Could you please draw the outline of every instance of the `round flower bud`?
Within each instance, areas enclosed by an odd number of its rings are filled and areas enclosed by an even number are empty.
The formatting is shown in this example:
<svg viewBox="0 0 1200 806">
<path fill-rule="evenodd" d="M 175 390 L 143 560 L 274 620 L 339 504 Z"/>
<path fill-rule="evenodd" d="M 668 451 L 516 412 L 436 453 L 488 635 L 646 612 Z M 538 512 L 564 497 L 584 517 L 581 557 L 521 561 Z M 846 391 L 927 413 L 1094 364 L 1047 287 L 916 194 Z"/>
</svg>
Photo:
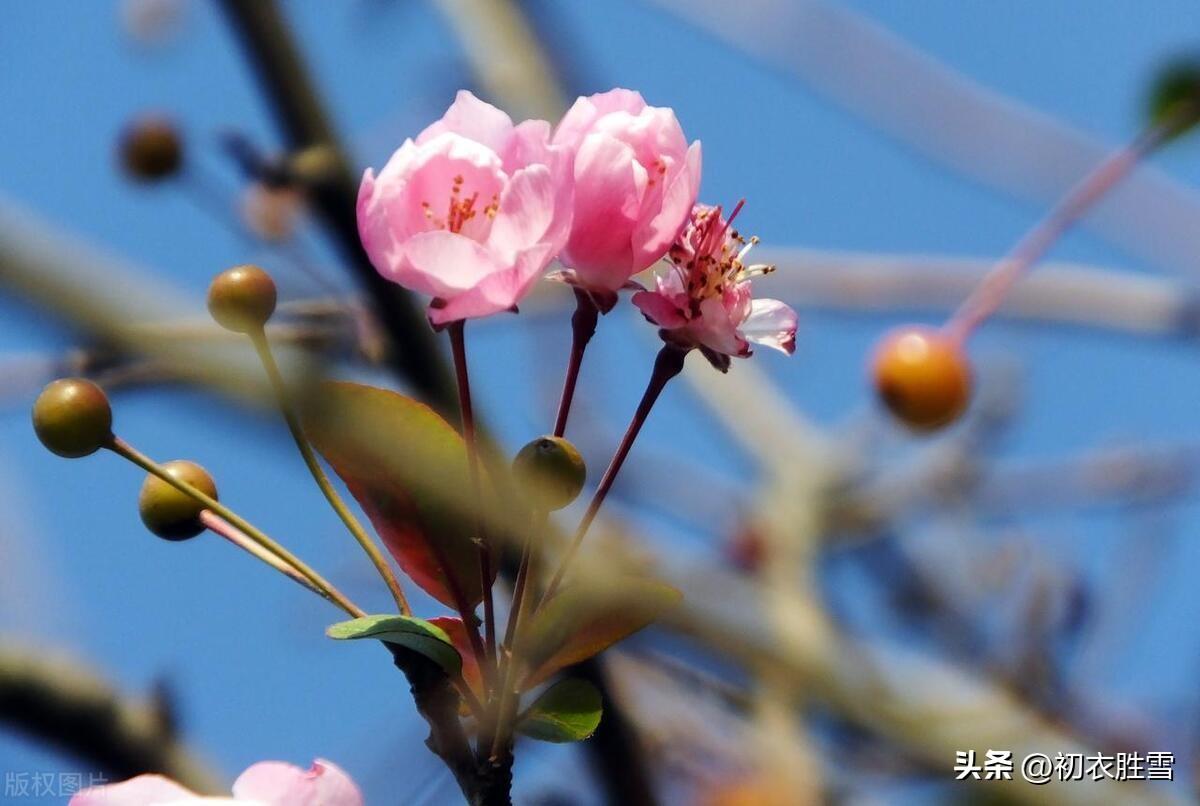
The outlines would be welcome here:
<svg viewBox="0 0 1200 806">
<path fill-rule="evenodd" d="M 176 128 L 169 120 L 159 117 L 147 117 L 130 123 L 120 136 L 119 155 L 122 167 L 131 178 L 145 182 L 155 182 L 172 176 L 180 170 L 183 160 L 183 146 L 182 139 Z"/>
<path fill-rule="evenodd" d="M 514 476 L 532 504 L 546 511 L 558 510 L 568 505 L 579 495 L 586 479 L 586 465 L 581 455 L 574 445 L 565 439 L 554 436 L 544 436 L 533 440 L 523 447 L 514 460 L 513 465 Z"/>
<path fill-rule="evenodd" d="M 139 497 L 139 512 L 144 525 L 156 536 L 172 541 L 182 541 L 200 534 L 205 528 L 198 517 L 204 508 L 202 504 L 155 475 L 148 474 L 142 486 Z M 217 498 L 217 489 L 211 476 L 198 464 L 183 459 L 165 463 L 164 468 L 174 478 L 186 482 L 213 498 Z"/>
<path fill-rule="evenodd" d="M 242 265 L 227 270 L 217 275 L 210 285 L 207 301 L 208 309 L 215 320 L 223 327 L 234 332 L 251 333 L 262 328 L 274 312 L 277 300 L 276 286 L 270 275 L 262 269 L 253 265 Z"/>
<path fill-rule="evenodd" d="M 926 431 L 936 429 L 953 421 L 965 410 L 971 396 L 972 376 L 969 361 L 959 345 L 939 329 L 919 326 L 904 326 L 886 334 L 875 350 L 872 366 L 872 378 L 878 396 L 894 416 L 913 429 Z"/>
<path fill-rule="evenodd" d="M 77 458 L 89 455 L 105 445 L 112 435 L 112 411 L 106 395 L 98 386 L 87 380 L 76 378 L 55 380 L 45 387 L 34 403 L 32 415 L 34 429 L 41 443 L 54 454 L 69 458 Z"/>
<path fill-rule="evenodd" d="M 1147 105 L 1147 113 L 1153 125 L 1171 125 L 1170 136 L 1176 136 L 1191 128 L 1200 118 L 1200 60 L 1190 59 L 1171 62 L 1157 75 L 1152 83 Z"/>
</svg>

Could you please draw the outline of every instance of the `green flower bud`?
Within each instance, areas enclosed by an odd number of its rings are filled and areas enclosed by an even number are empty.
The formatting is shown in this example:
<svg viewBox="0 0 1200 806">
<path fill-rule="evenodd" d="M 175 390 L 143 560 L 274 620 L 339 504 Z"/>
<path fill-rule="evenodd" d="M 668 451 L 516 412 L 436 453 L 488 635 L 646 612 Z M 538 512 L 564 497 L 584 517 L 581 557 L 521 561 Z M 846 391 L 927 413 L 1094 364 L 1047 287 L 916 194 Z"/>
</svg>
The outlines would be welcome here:
<svg viewBox="0 0 1200 806">
<path fill-rule="evenodd" d="M 154 182 L 171 177 L 180 171 L 183 161 L 183 141 L 176 128 L 169 120 L 159 117 L 147 117 L 130 123 L 122 133 L 119 144 L 119 156 L 122 167 L 131 178 L 144 182 Z"/>
<path fill-rule="evenodd" d="M 207 301 L 208 309 L 215 320 L 224 328 L 238 333 L 252 333 L 261 329 L 273 314 L 277 300 L 276 286 L 270 275 L 260 267 L 248 264 L 229 269 L 217 275 L 210 285 Z"/>
<path fill-rule="evenodd" d="M 513 464 L 514 476 L 530 502 L 535 506 L 546 511 L 558 510 L 568 505 L 579 495 L 586 479 L 586 465 L 580 453 L 574 445 L 562 437 L 542 436 L 528 443 L 517 455 Z"/>
<path fill-rule="evenodd" d="M 1193 58 L 1170 63 L 1158 74 L 1152 84 L 1146 111 L 1153 125 L 1171 125 L 1170 137 L 1180 135 L 1195 125 L 1200 118 L 1200 59 Z"/>
<path fill-rule="evenodd" d="M 55 454 L 68 458 L 77 458 L 89 455 L 105 445 L 112 436 L 112 411 L 105 393 L 92 382 L 77 378 L 55 380 L 46 386 L 35 402 L 32 414 L 33 424 L 36 434 L 45 447 Z"/>
<path fill-rule="evenodd" d="M 198 517 L 205 507 L 192 497 L 185 494 L 155 475 L 148 474 L 142 486 L 139 497 L 139 512 L 144 525 L 156 536 L 172 541 L 181 541 L 189 539 L 203 532 L 205 528 Z M 164 468 L 172 477 L 185 482 L 216 499 L 217 491 L 214 481 L 204 468 L 197 464 L 186 460 L 177 460 L 165 464 Z"/>
</svg>

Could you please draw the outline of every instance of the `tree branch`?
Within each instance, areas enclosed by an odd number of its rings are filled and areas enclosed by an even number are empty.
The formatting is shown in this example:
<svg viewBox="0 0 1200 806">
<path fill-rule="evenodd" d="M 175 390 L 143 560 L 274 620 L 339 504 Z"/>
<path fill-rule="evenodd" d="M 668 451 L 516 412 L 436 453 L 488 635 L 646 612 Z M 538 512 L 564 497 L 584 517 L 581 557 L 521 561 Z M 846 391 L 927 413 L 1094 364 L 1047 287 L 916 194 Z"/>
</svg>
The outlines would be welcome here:
<svg viewBox="0 0 1200 806">
<path fill-rule="evenodd" d="M 223 788 L 215 775 L 203 766 L 177 737 L 168 704 L 155 698 L 135 699 L 121 694 L 77 662 L 59 658 L 48 658 L 39 652 L 9 647 L 0 648 L 0 721 L 29 735 L 34 736 L 88 762 L 93 763 L 114 780 L 121 780 L 145 773 L 160 773 L 199 793 L 219 793 Z"/>
</svg>

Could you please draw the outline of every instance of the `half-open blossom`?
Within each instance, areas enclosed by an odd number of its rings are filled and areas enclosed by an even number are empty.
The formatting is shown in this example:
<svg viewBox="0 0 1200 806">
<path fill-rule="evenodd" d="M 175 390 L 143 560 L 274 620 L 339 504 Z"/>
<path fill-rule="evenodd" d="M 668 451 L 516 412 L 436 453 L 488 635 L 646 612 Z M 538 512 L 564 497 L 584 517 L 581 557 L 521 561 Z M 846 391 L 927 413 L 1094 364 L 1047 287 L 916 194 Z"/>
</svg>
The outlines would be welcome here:
<svg viewBox="0 0 1200 806">
<path fill-rule="evenodd" d="M 724 372 L 728 369 L 731 356 L 744 357 L 751 355 L 751 344 L 760 344 L 791 354 L 795 348 L 796 314 L 789 306 L 777 300 L 752 298 L 751 277 L 772 272 L 774 267 L 766 265 L 745 265 L 745 258 L 758 239 L 744 239 L 731 225 L 741 207 L 740 202 L 728 219 L 723 217 L 721 207 L 695 206 L 689 222 L 669 251 L 670 269 L 656 278 L 656 289 L 635 294 L 632 300 L 649 321 L 659 326 L 664 340 L 686 349 L 699 348 L 714 366 Z"/>
<path fill-rule="evenodd" d="M 544 273 L 546 266 L 564 246 L 570 230 L 572 200 L 569 151 L 564 147 L 550 144 L 550 124 L 532 119 L 514 126 L 507 114 L 462 90 L 444 116 L 398 149 L 377 176 L 368 168 L 360 186 L 357 209 L 360 238 L 374 266 L 383 276 L 411 290 L 434 297 L 428 316 L 435 326 L 512 309 Z"/>
<path fill-rule="evenodd" d="M 672 109 L 648 106 L 638 92 L 616 89 L 577 100 L 556 128 L 553 142 L 572 150 L 575 187 L 574 216 L 569 239 L 560 261 L 570 269 L 559 278 L 590 291 L 604 311 L 616 302 L 615 292 L 628 285 L 631 276 L 649 267 L 662 258 L 686 222 L 699 190 L 701 174 L 701 147 L 699 141 L 689 145 Z"/>
<path fill-rule="evenodd" d="M 121 783 L 92 787 L 79 792 L 70 799 L 70 806 L 185 806 L 189 804 L 218 803 L 266 806 L 362 806 L 363 798 L 357 787 L 345 772 L 330 762 L 318 759 L 308 771 L 287 763 L 270 761 L 254 764 L 242 773 L 232 786 L 232 798 L 213 798 L 197 795 L 179 784 L 160 775 L 141 775 Z"/>
</svg>

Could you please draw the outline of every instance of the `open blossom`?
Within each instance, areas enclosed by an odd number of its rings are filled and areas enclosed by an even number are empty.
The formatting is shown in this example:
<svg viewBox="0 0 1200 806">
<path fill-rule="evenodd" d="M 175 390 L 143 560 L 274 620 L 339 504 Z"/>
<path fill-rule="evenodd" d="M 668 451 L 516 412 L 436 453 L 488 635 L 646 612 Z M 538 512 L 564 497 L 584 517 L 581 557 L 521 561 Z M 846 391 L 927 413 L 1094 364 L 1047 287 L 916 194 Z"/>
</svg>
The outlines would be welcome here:
<svg viewBox="0 0 1200 806">
<path fill-rule="evenodd" d="M 656 278 L 656 289 L 635 294 L 632 301 L 651 322 L 659 326 L 664 339 L 686 349 L 699 348 L 714 366 L 724 372 L 728 369 L 731 356 L 744 357 L 751 355 L 751 344 L 762 344 L 791 355 L 795 348 L 796 314 L 789 306 L 777 300 L 752 298 L 751 277 L 772 272 L 773 266 L 761 265 L 746 266 L 744 260 L 758 238 L 744 239 L 730 225 L 742 207 L 740 202 L 728 219 L 723 217 L 721 207 L 695 206 L 689 222 L 669 252 L 670 270 Z"/>
<path fill-rule="evenodd" d="M 209 803 L 241 804 L 263 806 L 362 806 L 363 798 L 357 787 L 345 772 L 330 762 L 318 759 L 308 771 L 287 763 L 270 761 L 254 764 L 242 773 L 232 786 L 233 798 L 213 798 L 199 796 L 175 782 L 160 775 L 141 775 L 121 783 L 88 788 L 71 797 L 69 806 L 168 806 Z"/>
<path fill-rule="evenodd" d="M 573 221 L 569 239 L 560 261 L 571 270 L 562 274 L 564 280 L 590 291 L 605 311 L 615 303 L 615 292 L 628 284 L 631 276 L 649 267 L 662 258 L 686 222 L 699 190 L 701 174 L 701 147 L 699 141 L 689 145 L 672 109 L 648 106 L 638 92 L 618 88 L 608 92 L 578 99 L 557 126 L 552 142 L 572 150 L 575 191 Z"/>
<path fill-rule="evenodd" d="M 368 168 L 360 186 L 357 209 L 360 238 L 374 266 L 383 276 L 411 290 L 434 297 L 428 316 L 435 326 L 512 309 L 531 288 L 564 245 L 570 230 L 572 193 L 569 152 L 565 147 L 550 144 L 551 126 L 545 121 L 529 120 L 514 126 L 507 114 L 462 90 L 444 116 L 398 149 L 377 176 Z"/>
</svg>

